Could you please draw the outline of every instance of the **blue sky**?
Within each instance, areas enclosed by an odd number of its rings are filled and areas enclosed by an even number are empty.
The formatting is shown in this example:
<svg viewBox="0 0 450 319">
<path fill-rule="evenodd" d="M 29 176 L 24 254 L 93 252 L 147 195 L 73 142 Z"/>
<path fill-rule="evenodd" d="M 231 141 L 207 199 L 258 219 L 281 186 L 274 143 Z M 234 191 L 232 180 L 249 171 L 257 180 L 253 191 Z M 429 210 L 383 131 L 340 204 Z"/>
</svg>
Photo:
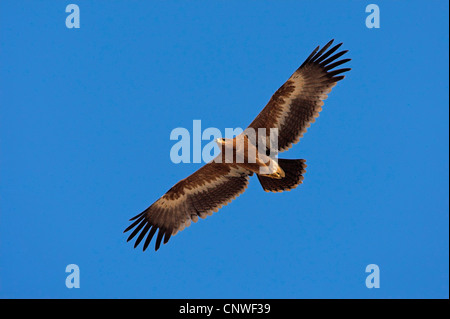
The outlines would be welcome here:
<svg viewBox="0 0 450 319">
<path fill-rule="evenodd" d="M 448 1 L 379 1 L 381 28 L 369 30 L 365 25 L 367 2 L 359 1 L 261 1 L 0 1 L 0 298 L 449 298 L 449 162 Z M 333 38 L 349 50 L 352 71 L 333 89 L 319 118 L 295 147 L 281 157 L 307 159 L 308 168 L 303 185 L 293 191 L 280 194 L 266 194 L 253 176 L 248 190 L 230 205 L 176 235 L 157 252 L 134 249 L 123 232 L 130 218 L 143 210 L 177 182 L 199 168 L 201 164 L 173 164 L 169 156 L 171 147 L 170 132 L 177 127 L 192 128 L 193 120 L 202 120 L 202 128 L 246 127 L 274 93 L 317 45 L 323 45 Z M 79 4 L 81 28 L 68 30 L 65 25 L 67 4 Z M 65 287 L 67 264 L 78 264 L 81 274 L 79 290 Z M 365 285 L 367 264 L 379 265 L 381 288 L 368 289 Z"/>
</svg>

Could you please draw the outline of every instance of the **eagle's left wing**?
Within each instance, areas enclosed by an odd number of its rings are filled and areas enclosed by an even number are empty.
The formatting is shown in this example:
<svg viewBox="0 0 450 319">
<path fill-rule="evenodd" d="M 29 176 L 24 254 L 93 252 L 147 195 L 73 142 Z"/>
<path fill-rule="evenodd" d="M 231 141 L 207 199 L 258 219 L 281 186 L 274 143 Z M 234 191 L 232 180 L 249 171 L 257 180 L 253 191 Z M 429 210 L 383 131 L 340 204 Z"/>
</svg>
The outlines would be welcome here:
<svg viewBox="0 0 450 319">
<path fill-rule="evenodd" d="M 351 69 L 349 68 L 334 70 L 334 68 L 351 60 L 347 59 L 337 60 L 348 51 L 342 51 L 332 55 L 343 43 L 337 45 L 327 51 L 333 41 L 333 39 L 320 50 L 318 46 L 312 53 L 287 81 L 274 94 L 268 103 L 265 107 L 249 126 L 257 136 L 256 143 L 262 138 L 258 136 L 258 128 L 262 128 L 266 129 L 265 142 L 268 148 L 270 144 L 269 135 L 271 128 L 278 129 L 278 150 L 281 152 L 287 150 L 300 139 L 306 130 L 319 114 L 326 98 L 338 81 L 342 80 L 345 76 L 339 75 Z"/>
<path fill-rule="evenodd" d="M 155 246 L 155 251 L 159 249 L 161 242 L 164 236 L 164 244 L 167 243 L 170 237 L 190 225 L 191 221 L 197 222 L 198 217 L 204 218 L 214 212 L 231 201 L 245 190 L 248 184 L 248 179 L 252 172 L 233 164 L 217 163 L 213 160 L 189 176 L 176 184 L 164 195 L 144 211 L 129 221 L 134 221 L 124 232 L 128 231 L 135 228 L 128 238 L 128 242 L 140 232 L 134 246 L 137 247 L 147 234 L 143 249 L 145 250 L 154 236 L 155 232 L 159 229 Z"/>
</svg>

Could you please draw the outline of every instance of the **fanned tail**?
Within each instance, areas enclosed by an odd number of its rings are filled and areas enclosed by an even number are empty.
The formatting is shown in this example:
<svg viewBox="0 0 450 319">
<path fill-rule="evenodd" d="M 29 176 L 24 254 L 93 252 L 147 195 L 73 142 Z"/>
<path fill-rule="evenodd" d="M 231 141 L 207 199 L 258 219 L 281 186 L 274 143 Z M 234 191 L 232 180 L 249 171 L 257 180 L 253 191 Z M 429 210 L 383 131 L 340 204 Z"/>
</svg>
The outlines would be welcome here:
<svg viewBox="0 0 450 319">
<path fill-rule="evenodd" d="M 306 171 L 305 168 L 308 166 L 305 164 L 306 160 L 302 159 L 298 159 L 294 160 L 290 159 L 278 159 L 278 165 L 282 168 L 285 173 L 285 177 L 278 179 L 257 175 L 260 182 L 263 188 L 267 192 L 280 192 L 290 190 L 296 188 L 300 184 L 301 184 L 304 178 L 303 176 Z"/>
</svg>

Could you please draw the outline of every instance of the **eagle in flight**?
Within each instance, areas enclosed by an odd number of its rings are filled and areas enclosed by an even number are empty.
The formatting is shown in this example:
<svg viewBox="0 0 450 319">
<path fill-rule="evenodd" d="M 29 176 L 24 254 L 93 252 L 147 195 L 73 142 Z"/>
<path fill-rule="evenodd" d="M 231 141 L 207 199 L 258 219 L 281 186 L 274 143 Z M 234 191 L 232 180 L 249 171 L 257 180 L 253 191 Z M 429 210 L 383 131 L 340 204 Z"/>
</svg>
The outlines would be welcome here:
<svg viewBox="0 0 450 319">
<path fill-rule="evenodd" d="M 199 219 L 212 214 L 244 192 L 252 175 L 256 174 L 264 190 L 269 192 L 279 192 L 293 189 L 302 183 L 306 165 L 304 159 L 277 159 L 270 155 L 273 150 L 271 146 L 276 145 L 276 151 L 281 152 L 287 150 L 300 139 L 319 114 L 326 98 L 338 81 L 345 77 L 341 74 L 352 69 L 348 68 L 334 69 L 352 59 L 340 59 L 348 50 L 337 52 L 343 43 L 331 47 L 333 39 L 321 49 L 317 47 L 296 71 L 274 94 L 268 103 L 244 132 L 233 139 L 216 139 L 221 151 L 217 157 L 186 178 L 180 181 L 144 211 L 131 219 L 132 223 L 124 232 L 134 229 L 128 238 L 128 242 L 138 234 L 134 247 L 136 248 L 144 238 L 143 250 L 145 251 L 157 231 L 155 250 L 159 249 L 162 240 L 165 245 L 169 241 L 170 237 Z M 277 141 L 272 141 L 268 133 L 276 130 Z M 250 150 L 256 150 L 255 158 L 249 158 Z M 265 136 L 259 136 L 262 128 Z M 251 136 L 247 132 L 258 132 Z M 231 158 L 225 154 L 232 154 Z"/>
</svg>

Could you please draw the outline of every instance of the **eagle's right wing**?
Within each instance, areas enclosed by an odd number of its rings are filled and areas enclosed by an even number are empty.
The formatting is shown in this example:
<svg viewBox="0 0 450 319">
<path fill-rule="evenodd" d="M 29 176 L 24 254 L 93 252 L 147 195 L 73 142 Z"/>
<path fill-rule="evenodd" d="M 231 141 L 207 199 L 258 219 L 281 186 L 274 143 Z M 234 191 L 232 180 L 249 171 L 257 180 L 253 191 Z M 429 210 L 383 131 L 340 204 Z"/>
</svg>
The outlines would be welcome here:
<svg viewBox="0 0 450 319">
<path fill-rule="evenodd" d="M 145 250 L 154 236 L 155 232 L 159 229 L 154 250 L 158 250 L 163 237 L 166 244 L 170 237 L 190 225 L 191 221 L 197 222 L 198 217 L 204 218 L 230 202 L 236 197 L 245 191 L 248 184 L 248 180 L 252 172 L 233 164 L 219 163 L 212 161 L 201 168 L 188 177 L 175 184 L 169 191 L 144 211 L 129 221 L 134 221 L 124 232 L 128 231 L 135 228 L 128 238 L 128 242 L 140 232 L 134 247 L 137 247 L 142 240 L 147 235 L 143 248 Z"/>
</svg>

